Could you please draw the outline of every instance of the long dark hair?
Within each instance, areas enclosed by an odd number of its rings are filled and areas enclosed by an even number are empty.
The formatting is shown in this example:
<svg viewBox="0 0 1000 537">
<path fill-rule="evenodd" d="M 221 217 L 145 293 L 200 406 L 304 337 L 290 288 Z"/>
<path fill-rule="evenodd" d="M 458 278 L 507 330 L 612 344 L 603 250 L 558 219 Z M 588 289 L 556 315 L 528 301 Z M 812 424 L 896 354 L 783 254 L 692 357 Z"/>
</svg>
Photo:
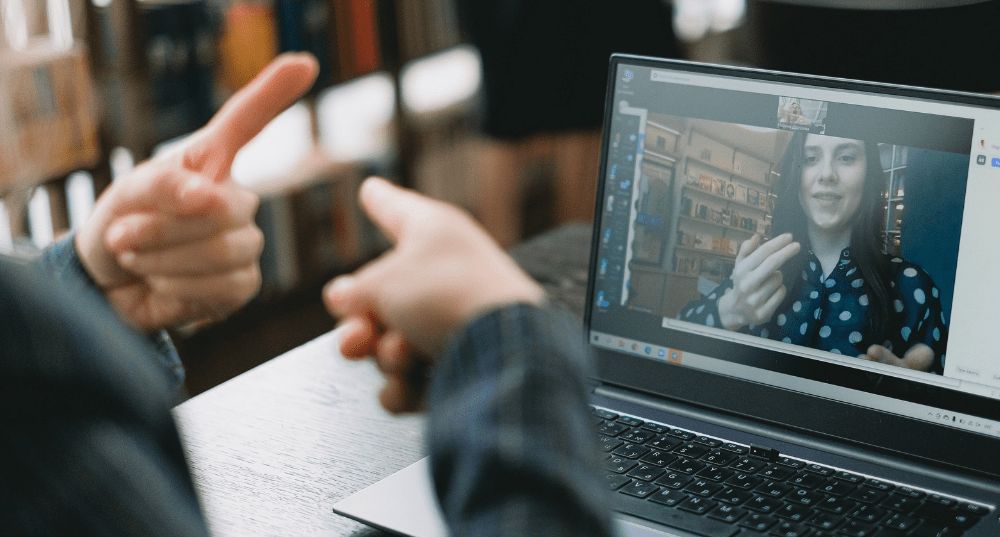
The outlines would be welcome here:
<svg viewBox="0 0 1000 537">
<path fill-rule="evenodd" d="M 869 296 L 869 326 L 875 338 L 881 337 L 887 328 L 889 313 L 888 285 L 890 262 L 884 251 L 884 190 L 886 186 L 885 173 L 882 168 L 877 142 L 864 140 L 867 168 L 860 205 L 857 210 L 851 236 L 851 249 L 863 276 L 865 289 Z M 799 196 L 804 160 L 804 150 L 807 132 L 795 132 L 790 142 L 781 166 L 781 175 L 775 188 L 778 195 L 772 219 L 772 237 L 788 232 L 803 246 L 800 253 L 782 267 L 784 282 L 789 292 L 777 311 L 786 311 L 798 297 L 797 290 L 802 283 L 802 274 L 811 248 L 807 232 L 807 217 L 802 207 Z"/>
</svg>

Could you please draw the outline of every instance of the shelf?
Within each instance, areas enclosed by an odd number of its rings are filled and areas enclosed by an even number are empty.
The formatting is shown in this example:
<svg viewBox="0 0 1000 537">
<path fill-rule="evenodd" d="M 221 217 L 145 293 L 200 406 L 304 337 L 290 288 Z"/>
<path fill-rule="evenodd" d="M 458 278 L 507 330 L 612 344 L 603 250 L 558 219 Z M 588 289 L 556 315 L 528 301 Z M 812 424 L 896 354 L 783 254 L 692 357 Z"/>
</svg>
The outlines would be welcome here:
<svg viewBox="0 0 1000 537">
<path fill-rule="evenodd" d="M 680 245 L 678 245 L 676 250 L 690 253 L 694 253 L 707 255 L 715 257 L 719 257 L 731 260 L 735 260 L 737 255 L 734 255 L 714 250 L 703 249 Z"/>
<path fill-rule="evenodd" d="M 696 157 L 688 155 L 688 160 L 717 171 L 726 174 L 739 178 L 745 181 L 766 187 L 769 191 L 771 185 L 767 183 L 741 175 L 730 169 L 723 168 L 704 161 Z"/>
<path fill-rule="evenodd" d="M 747 230 L 699 218 L 687 216 L 680 216 L 681 221 L 688 221 L 699 224 L 703 224 L 727 230 L 730 230 L 743 233 L 751 236 L 757 233 L 755 231 Z"/>
<path fill-rule="evenodd" d="M 746 208 L 759 211 L 766 214 L 768 212 L 766 208 L 761 207 L 742 202 L 734 198 L 731 198 L 711 192 L 690 184 L 683 185 L 684 189 L 712 198 L 722 200 L 728 203 L 732 203 Z"/>
</svg>

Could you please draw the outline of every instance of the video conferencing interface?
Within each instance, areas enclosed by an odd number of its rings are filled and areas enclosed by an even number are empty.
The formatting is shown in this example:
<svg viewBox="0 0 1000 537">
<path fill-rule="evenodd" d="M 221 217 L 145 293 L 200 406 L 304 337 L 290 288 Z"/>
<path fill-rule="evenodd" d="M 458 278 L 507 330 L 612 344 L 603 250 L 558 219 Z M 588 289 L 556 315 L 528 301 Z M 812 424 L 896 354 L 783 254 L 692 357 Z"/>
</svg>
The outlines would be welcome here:
<svg viewBox="0 0 1000 537">
<path fill-rule="evenodd" d="M 598 347 L 801 390 L 1000 437 L 1000 417 L 993 412 L 1000 397 L 1000 361 L 995 360 L 995 338 L 983 321 L 1000 301 L 995 202 L 1000 182 L 1000 114 L 992 110 L 954 104 L 620 64 L 614 85 L 599 234 L 590 339 Z"/>
</svg>

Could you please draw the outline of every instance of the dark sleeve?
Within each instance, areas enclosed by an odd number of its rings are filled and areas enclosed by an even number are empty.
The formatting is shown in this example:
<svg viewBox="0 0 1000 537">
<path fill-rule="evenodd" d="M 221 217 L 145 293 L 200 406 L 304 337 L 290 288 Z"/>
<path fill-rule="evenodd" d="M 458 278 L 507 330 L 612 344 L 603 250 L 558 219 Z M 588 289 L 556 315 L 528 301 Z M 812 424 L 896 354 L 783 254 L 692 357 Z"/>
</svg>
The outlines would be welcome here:
<svg viewBox="0 0 1000 537">
<path fill-rule="evenodd" d="M 27 266 L 0 259 L 0 398 L 0 526 L 3 535 L 146 536 L 206 536 L 207 530 L 187 467 L 179 435 L 170 414 L 174 399 L 170 379 L 151 356 L 155 352 L 147 339 L 127 327 L 105 302 Z"/>
<path fill-rule="evenodd" d="M 589 360 L 580 327 L 565 317 L 524 304 L 500 309 L 476 320 L 451 342 L 438 364 L 429 394 L 428 436 L 434 485 L 446 519 L 453 535 L 486 535 L 609 536 L 610 517 L 605 488 L 600 485 L 595 437 L 589 418 L 584 381 Z"/>
<path fill-rule="evenodd" d="M 107 302 L 97 285 L 86 271 L 75 249 L 74 242 L 75 234 L 71 235 L 47 248 L 42 252 L 38 262 L 46 273 L 61 281 L 70 288 L 76 289 L 80 294 L 89 295 L 95 300 L 105 303 Z M 174 392 L 180 395 L 185 377 L 185 371 L 176 349 L 166 331 L 160 330 L 147 336 L 156 351 L 153 355 L 158 363 L 172 379 Z"/>
<path fill-rule="evenodd" d="M 719 320 L 719 311 L 718 307 L 719 299 L 724 295 L 726 291 L 733 287 L 733 280 L 727 279 L 707 296 L 690 302 L 683 307 L 678 315 L 678 319 L 711 327 L 721 328 L 722 326 Z"/>
</svg>

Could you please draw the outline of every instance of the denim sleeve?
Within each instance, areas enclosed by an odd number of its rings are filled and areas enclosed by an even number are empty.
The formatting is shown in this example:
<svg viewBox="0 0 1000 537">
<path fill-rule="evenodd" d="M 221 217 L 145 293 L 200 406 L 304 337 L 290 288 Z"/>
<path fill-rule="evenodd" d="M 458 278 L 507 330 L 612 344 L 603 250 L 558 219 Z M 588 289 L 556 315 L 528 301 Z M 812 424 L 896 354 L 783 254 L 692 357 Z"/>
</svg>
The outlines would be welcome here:
<svg viewBox="0 0 1000 537">
<path fill-rule="evenodd" d="M 574 324 L 567 316 L 525 305 L 502 308 L 476 320 L 449 344 L 436 369 L 429 393 L 428 437 L 434 486 L 452 535 L 486 535 L 605 536 L 610 534 L 610 514 L 605 489 L 599 481 L 598 452 L 588 413 L 585 382 L 590 359 L 579 324 Z"/>
<path fill-rule="evenodd" d="M 96 298 L 95 302 L 111 307 L 94 281 L 87 272 L 75 248 L 74 241 L 76 235 L 72 234 L 47 248 L 42 252 L 37 261 L 43 270 L 79 293 Z M 165 329 L 151 333 L 147 336 L 156 352 L 156 359 L 170 379 L 176 393 L 180 394 L 185 377 L 185 371 L 176 349 Z"/>
</svg>

